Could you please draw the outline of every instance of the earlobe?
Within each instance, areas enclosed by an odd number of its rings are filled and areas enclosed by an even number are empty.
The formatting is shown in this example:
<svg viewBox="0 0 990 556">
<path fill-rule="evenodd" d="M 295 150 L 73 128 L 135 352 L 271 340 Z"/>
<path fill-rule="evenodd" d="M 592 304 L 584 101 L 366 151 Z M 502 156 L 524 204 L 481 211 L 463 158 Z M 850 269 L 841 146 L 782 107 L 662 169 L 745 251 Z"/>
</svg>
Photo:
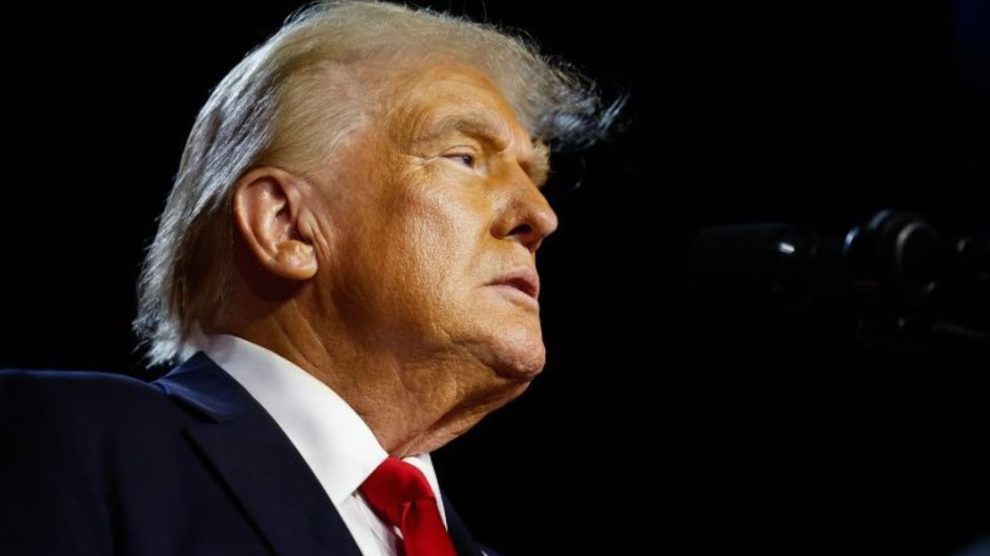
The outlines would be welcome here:
<svg viewBox="0 0 990 556">
<path fill-rule="evenodd" d="M 278 168 L 265 166 L 253 169 L 243 176 L 235 186 L 232 211 L 237 229 L 246 246 L 263 269 L 273 275 L 292 280 L 308 280 L 315 275 L 317 268 L 316 253 L 310 239 L 304 236 L 299 225 L 304 182 L 290 173 Z"/>
<path fill-rule="evenodd" d="M 270 270 L 282 277 L 297 280 L 308 280 L 315 275 L 317 268 L 315 250 L 311 244 L 295 239 L 281 242 L 278 246 L 275 264 Z"/>
</svg>

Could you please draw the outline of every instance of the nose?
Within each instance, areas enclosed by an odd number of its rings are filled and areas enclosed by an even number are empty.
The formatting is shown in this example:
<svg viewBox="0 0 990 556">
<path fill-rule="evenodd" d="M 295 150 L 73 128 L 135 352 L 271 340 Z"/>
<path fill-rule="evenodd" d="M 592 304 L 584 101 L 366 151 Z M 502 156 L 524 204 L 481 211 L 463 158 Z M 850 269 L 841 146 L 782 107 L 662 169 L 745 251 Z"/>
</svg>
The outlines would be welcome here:
<svg viewBox="0 0 990 556">
<path fill-rule="evenodd" d="M 521 176 L 514 180 L 505 208 L 493 231 L 497 238 L 505 238 L 517 241 L 526 247 L 534 255 L 544 239 L 555 231 L 559 224 L 557 215 L 545 197 L 528 176 L 520 171 Z"/>
</svg>

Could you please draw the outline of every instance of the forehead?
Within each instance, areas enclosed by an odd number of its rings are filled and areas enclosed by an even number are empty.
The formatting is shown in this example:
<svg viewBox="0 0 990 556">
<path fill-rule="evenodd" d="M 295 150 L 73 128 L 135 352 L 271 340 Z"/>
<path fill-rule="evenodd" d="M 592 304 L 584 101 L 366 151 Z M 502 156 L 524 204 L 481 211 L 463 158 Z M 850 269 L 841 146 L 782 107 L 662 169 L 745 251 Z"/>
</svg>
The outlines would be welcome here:
<svg viewBox="0 0 990 556">
<path fill-rule="evenodd" d="M 514 111 L 494 83 L 481 71 L 463 64 L 448 63 L 434 65 L 402 75 L 397 81 L 392 98 L 390 114 L 390 125 L 406 140 L 425 140 L 453 132 L 479 136 L 484 139 L 503 140 L 524 139 L 530 141 L 528 132 L 518 120 Z"/>
</svg>

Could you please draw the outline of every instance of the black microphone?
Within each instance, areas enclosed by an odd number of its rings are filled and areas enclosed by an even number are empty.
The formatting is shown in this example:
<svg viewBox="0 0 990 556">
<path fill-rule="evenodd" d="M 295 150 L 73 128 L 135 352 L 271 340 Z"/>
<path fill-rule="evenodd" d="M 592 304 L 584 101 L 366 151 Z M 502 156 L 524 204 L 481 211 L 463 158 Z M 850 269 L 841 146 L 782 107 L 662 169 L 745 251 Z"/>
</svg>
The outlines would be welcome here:
<svg viewBox="0 0 990 556">
<path fill-rule="evenodd" d="M 708 304 L 782 304 L 789 309 L 800 309 L 828 303 L 848 303 L 869 318 L 882 318 L 903 324 L 921 319 L 926 327 L 948 323 L 947 318 L 968 323 L 985 319 L 990 312 L 990 240 L 968 237 L 952 240 L 943 237 L 919 214 L 884 209 L 864 223 L 839 236 L 818 234 L 799 227 L 781 223 L 718 226 L 701 230 L 688 249 L 687 278 L 693 292 Z"/>
</svg>

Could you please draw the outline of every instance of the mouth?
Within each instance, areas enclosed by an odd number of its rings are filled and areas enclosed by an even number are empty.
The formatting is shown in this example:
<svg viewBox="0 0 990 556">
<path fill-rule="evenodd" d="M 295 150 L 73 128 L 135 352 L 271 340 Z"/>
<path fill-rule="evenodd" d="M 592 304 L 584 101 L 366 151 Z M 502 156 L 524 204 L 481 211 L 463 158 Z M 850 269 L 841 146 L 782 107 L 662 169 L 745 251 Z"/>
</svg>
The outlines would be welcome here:
<svg viewBox="0 0 990 556">
<path fill-rule="evenodd" d="M 538 299 L 540 287 L 539 277 L 536 271 L 528 267 L 519 267 L 508 272 L 502 275 L 488 285 L 507 287 L 513 288 L 525 294 L 534 300 Z"/>
</svg>

